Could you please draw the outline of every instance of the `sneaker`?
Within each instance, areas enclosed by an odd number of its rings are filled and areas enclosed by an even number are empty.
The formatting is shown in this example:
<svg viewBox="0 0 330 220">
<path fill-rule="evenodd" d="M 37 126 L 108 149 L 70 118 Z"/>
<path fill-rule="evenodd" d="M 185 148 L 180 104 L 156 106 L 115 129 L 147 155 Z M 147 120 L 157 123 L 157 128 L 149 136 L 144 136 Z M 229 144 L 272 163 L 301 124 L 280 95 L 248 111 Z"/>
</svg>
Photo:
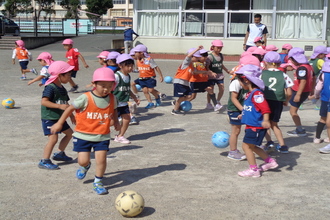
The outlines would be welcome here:
<svg viewBox="0 0 330 220">
<path fill-rule="evenodd" d="M 181 115 L 183 114 L 179 111 L 175 111 L 174 108 L 171 112 L 172 115 Z"/>
<path fill-rule="evenodd" d="M 314 138 L 313 141 L 314 143 L 318 144 L 322 142 L 323 141 L 319 138 Z"/>
<path fill-rule="evenodd" d="M 133 116 L 131 119 L 129 124 L 131 125 L 138 124 L 136 117 Z"/>
<path fill-rule="evenodd" d="M 23 76 L 19 78 L 22 80 L 26 80 L 27 79 L 25 75 L 24 76 L 22 75 Z"/>
<path fill-rule="evenodd" d="M 73 87 L 67 92 L 77 92 L 78 87 L 79 89 L 78 85 L 77 85 Z"/>
<path fill-rule="evenodd" d="M 274 169 L 278 167 L 278 165 L 275 159 L 274 158 L 271 162 L 262 164 L 260 167 L 260 168 L 262 171 L 266 171 L 270 169 Z"/>
<path fill-rule="evenodd" d="M 65 153 L 64 151 L 62 151 L 54 153 L 52 159 L 58 161 L 72 161 L 73 159 L 72 157 L 68 157 Z"/>
<path fill-rule="evenodd" d="M 104 188 L 104 186 L 102 182 L 95 182 L 97 183 L 93 183 L 93 190 L 99 195 L 103 195 L 108 193 L 108 190 Z"/>
<path fill-rule="evenodd" d="M 299 107 L 299 110 L 303 110 L 304 108 L 302 103 Z"/>
<path fill-rule="evenodd" d="M 168 96 L 166 94 L 160 93 L 159 95 L 162 100 L 163 100 Z"/>
<path fill-rule="evenodd" d="M 320 106 L 315 106 L 314 110 L 315 109 L 316 110 L 320 110 Z"/>
<path fill-rule="evenodd" d="M 290 136 L 302 137 L 307 135 L 305 129 L 301 130 L 303 131 L 299 131 L 296 129 L 292 131 L 289 131 L 286 133 Z"/>
<path fill-rule="evenodd" d="M 174 106 L 176 104 L 176 100 L 174 100 L 170 103 Z"/>
<path fill-rule="evenodd" d="M 215 112 L 221 110 L 223 106 L 221 104 L 217 104 L 214 108 L 214 110 Z"/>
<path fill-rule="evenodd" d="M 288 148 L 286 145 L 280 146 L 281 145 L 277 145 L 276 148 L 277 151 L 281 153 L 289 153 Z"/>
<path fill-rule="evenodd" d="M 238 174 L 239 176 L 244 177 L 259 177 L 261 176 L 260 173 L 259 169 L 255 170 L 249 169 L 244 171 L 238 172 Z"/>
<path fill-rule="evenodd" d="M 76 177 L 79 179 L 84 179 L 91 165 L 91 163 L 88 163 L 90 164 L 86 167 L 84 167 L 80 166 L 78 170 L 76 172 Z"/>
<path fill-rule="evenodd" d="M 119 143 L 130 144 L 131 142 L 123 136 L 119 137 L 117 136 L 119 135 L 116 135 L 114 141 Z"/>
<path fill-rule="evenodd" d="M 328 143 L 330 142 L 329 138 L 326 138 L 322 141 Z"/>
<path fill-rule="evenodd" d="M 319 149 L 320 153 L 329 154 L 330 152 L 330 144 L 329 144 L 324 147 Z"/>
<path fill-rule="evenodd" d="M 145 108 L 145 109 L 149 109 L 153 107 L 154 107 L 154 103 L 148 103 L 148 104 Z"/>
<path fill-rule="evenodd" d="M 260 146 L 260 148 L 261 148 L 266 152 L 270 152 L 274 149 L 272 149 L 274 146 L 274 142 L 273 141 L 269 141 L 264 145 Z"/>
<path fill-rule="evenodd" d="M 33 74 L 38 75 L 38 74 L 35 68 L 32 68 L 31 71 Z"/>
<path fill-rule="evenodd" d="M 240 161 L 246 159 L 246 156 L 243 154 L 239 152 L 241 151 L 237 150 L 234 152 L 229 152 L 227 157 L 230 159 L 236 160 Z"/>
<path fill-rule="evenodd" d="M 38 165 L 38 167 L 42 169 L 55 170 L 60 169 L 58 165 L 53 164 L 51 160 L 49 159 L 44 159 L 40 161 Z"/>
<path fill-rule="evenodd" d="M 161 99 L 160 98 L 156 99 L 155 107 L 156 106 L 157 107 L 161 105 Z"/>
<path fill-rule="evenodd" d="M 210 110 L 214 109 L 214 108 L 211 103 L 207 103 L 206 107 L 204 108 Z"/>
</svg>

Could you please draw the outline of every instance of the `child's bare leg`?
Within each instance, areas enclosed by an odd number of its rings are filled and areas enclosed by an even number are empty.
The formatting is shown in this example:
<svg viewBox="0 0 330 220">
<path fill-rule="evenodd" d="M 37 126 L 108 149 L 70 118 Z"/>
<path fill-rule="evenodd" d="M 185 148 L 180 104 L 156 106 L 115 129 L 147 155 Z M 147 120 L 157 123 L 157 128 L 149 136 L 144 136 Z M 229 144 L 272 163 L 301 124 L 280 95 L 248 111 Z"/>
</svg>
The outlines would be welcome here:
<svg viewBox="0 0 330 220">
<path fill-rule="evenodd" d="M 248 162 L 250 166 L 253 165 L 257 166 L 256 165 L 256 161 L 255 156 L 253 149 L 254 147 L 255 149 L 255 145 L 251 144 L 248 144 L 243 142 L 242 147 L 244 151 Z"/>
<path fill-rule="evenodd" d="M 224 85 L 225 84 L 222 83 L 218 84 L 219 92 L 218 93 L 217 100 L 220 104 L 220 101 L 224 93 Z"/>
<path fill-rule="evenodd" d="M 153 88 L 148 88 L 149 93 L 151 93 L 155 98 L 156 99 L 160 98 L 159 93 L 159 91 Z"/>
<path fill-rule="evenodd" d="M 264 160 L 266 160 L 269 156 L 264 150 L 260 148 L 255 145 L 251 145 L 251 150 Z"/>
<path fill-rule="evenodd" d="M 50 157 L 54 147 L 56 144 L 58 140 L 58 134 L 50 134 L 52 135 L 48 135 L 48 141 L 44 149 L 43 155 L 43 159 L 50 159 Z"/>
<path fill-rule="evenodd" d="M 191 95 L 187 100 L 187 101 L 191 101 L 195 99 L 197 97 L 197 93 L 192 93 Z"/>
<path fill-rule="evenodd" d="M 78 85 L 72 80 L 74 79 L 70 78 L 69 83 L 71 86 L 72 87 L 74 87 Z"/>
<path fill-rule="evenodd" d="M 301 122 L 300 117 L 297 113 L 298 112 L 298 108 L 297 107 L 291 106 L 290 109 L 290 114 L 293 120 L 293 122 L 294 122 L 296 126 L 301 126 Z"/>
<path fill-rule="evenodd" d="M 187 96 L 181 96 L 183 97 L 179 97 L 178 100 L 176 100 L 174 108 L 174 111 L 178 111 L 180 108 L 181 101 L 182 102 L 187 100 Z"/>
<path fill-rule="evenodd" d="M 70 128 L 62 132 L 62 133 L 66 134 L 65 135 L 61 140 L 59 144 L 58 150 L 59 149 L 60 151 L 64 151 L 70 141 L 72 137 L 73 132 L 71 128 Z"/>
<path fill-rule="evenodd" d="M 83 167 L 87 167 L 90 163 L 90 152 L 78 152 L 78 164 Z"/>
<path fill-rule="evenodd" d="M 103 150 L 99 151 L 95 151 L 96 170 L 96 172 L 95 176 L 99 177 L 103 177 L 104 174 L 106 169 L 107 161 L 107 152 L 106 150 Z"/>
<path fill-rule="evenodd" d="M 237 150 L 237 143 L 238 137 L 240 133 L 241 129 L 241 125 L 231 125 L 231 134 L 229 139 L 230 151 L 234 151 Z"/>
<path fill-rule="evenodd" d="M 121 114 L 122 120 L 122 125 L 120 131 L 118 135 L 118 137 L 124 136 L 124 135 L 127 130 L 129 126 L 129 124 L 131 117 L 130 119 L 130 114 L 123 114 L 122 116 Z"/>
<path fill-rule="evenodd" d="M 270 121 L 272 130 L 273 130 L 276 137 L 278 141 L 280 146 L 286 145 L 285 144 L 282 133 L 279 127 L 278 128 L 278 123 L 273 121 Z"/>
<path fill-rule="evenodd" d="M 267 142 L 272 141 L 271 134 L 271 133 L 270 129 L 268 129 L 265 135 L 265 138 Z"/>
<path fill-rule="evenodd" d="M 148 91 L 148 89 L 149 88 L 146 87 L 142 88 L 142 90 L 148 102 L 151 103 L 152 102 L 151 97 Z"/>
</svg>

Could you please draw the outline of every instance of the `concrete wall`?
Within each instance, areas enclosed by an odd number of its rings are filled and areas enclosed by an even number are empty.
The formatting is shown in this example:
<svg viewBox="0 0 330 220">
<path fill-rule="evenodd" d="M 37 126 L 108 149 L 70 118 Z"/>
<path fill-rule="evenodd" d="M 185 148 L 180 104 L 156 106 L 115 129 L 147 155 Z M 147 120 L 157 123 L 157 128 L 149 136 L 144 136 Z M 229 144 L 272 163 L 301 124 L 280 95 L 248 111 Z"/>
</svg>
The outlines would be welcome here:
<svg viewBox="0 0 330 220">
<path fill-rule="evenodd" d="M 153 37 L 140 37 L 133 43 L 135 47 L 135 45 L 141 43 L 148 47 L 149 52 L 156 53 L 179 53 L 181 54 L 186 53 L 189 48 L 196 47 L 200 45 L 203 45 L 205 49 L 209 50 L 211 43 L 215 38 L 175 38 Z M 310 50 L 313 50 L 315 46 L 323 45 L 327 45 L 327 41 L 317 40 L 274 40 L 268 39 L 267 44 L 272 44 L 280 48 L 283 44 L 288 43 L 292 44 L 294 48 L 295 47 L 300 47 L 305 49 L 305 46 L 312 46 Z M 228 55 L 240 55 L 243 51 L 243 38 L 239 39 L 221 39 L 224 43 L 222 53 Z M 312 53 L 312 51 L 306 51 L 305 55 L 310 56 Z"/>
<path fill-rule="evenodd" d="M 48 36 L 36 37 L 30 36 L 32 37 L 26 36 L 21 37 L 21 38 L 25 43 L 26 48 L 32 49 L 49 44 L 59 41 L 61 41 L 65 39 L 73 37 L 74 36 Z"/>
</svg>

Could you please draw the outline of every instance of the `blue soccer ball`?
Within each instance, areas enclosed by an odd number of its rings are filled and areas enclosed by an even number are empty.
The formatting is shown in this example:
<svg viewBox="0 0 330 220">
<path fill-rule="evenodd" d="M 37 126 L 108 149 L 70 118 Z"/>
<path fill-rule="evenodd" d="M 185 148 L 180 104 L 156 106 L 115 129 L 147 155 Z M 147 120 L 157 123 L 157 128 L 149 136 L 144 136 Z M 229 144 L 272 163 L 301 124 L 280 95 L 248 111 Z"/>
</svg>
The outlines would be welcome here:
<svg viewBox="0 0 330 220">
<path fill-rule="evenodd" d="M 137 90 L 140 91 L 142 90 L 142 87 L 138 84 L 135 85 Z"/>
<path fill-rule="evenodd" d="M 169 84 L 172 83 L 173 79 L 171 76 L 166 76 L 164 79 L 165 82 Z"/>
<path fill-rule="evenodd" d="M 192 105 L 190 101 L 183 101 L 182 103 L 181 101 L 180 108 L 180 109 L 186 112 L 190 111 L 192 109 Z"/>
<path fill-rule="evenodd" d="M 229 140 L 230 136 L 227 132 L 221 131 L 217 131 L 219 132 L 214 133 L 211 139 L 212 141 L 212 143 L 215 147 L 220 148 L 226 148 L 229 144 Z"/>
</svg>

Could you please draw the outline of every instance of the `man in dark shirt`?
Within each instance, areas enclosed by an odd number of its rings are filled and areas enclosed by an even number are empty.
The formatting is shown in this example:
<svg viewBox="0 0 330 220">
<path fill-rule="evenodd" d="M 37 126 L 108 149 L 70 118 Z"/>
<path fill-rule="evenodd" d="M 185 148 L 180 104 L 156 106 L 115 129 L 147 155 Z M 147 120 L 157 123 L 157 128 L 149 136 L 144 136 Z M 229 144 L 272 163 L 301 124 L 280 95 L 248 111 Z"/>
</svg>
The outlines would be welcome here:
<svg viewBox="0 0 330 220">
<path fill-rule="evenodd" d="M 133 31 L 131 27 L 127 26 L 125 28 L 124 35 L 124 39 L 125 53 L 128 54 L 129 54 L 129 48 L 132 48 L 133 38 L 133 34 L 136 35 L 137 38 L 139 35 Z"/>
</svg>

